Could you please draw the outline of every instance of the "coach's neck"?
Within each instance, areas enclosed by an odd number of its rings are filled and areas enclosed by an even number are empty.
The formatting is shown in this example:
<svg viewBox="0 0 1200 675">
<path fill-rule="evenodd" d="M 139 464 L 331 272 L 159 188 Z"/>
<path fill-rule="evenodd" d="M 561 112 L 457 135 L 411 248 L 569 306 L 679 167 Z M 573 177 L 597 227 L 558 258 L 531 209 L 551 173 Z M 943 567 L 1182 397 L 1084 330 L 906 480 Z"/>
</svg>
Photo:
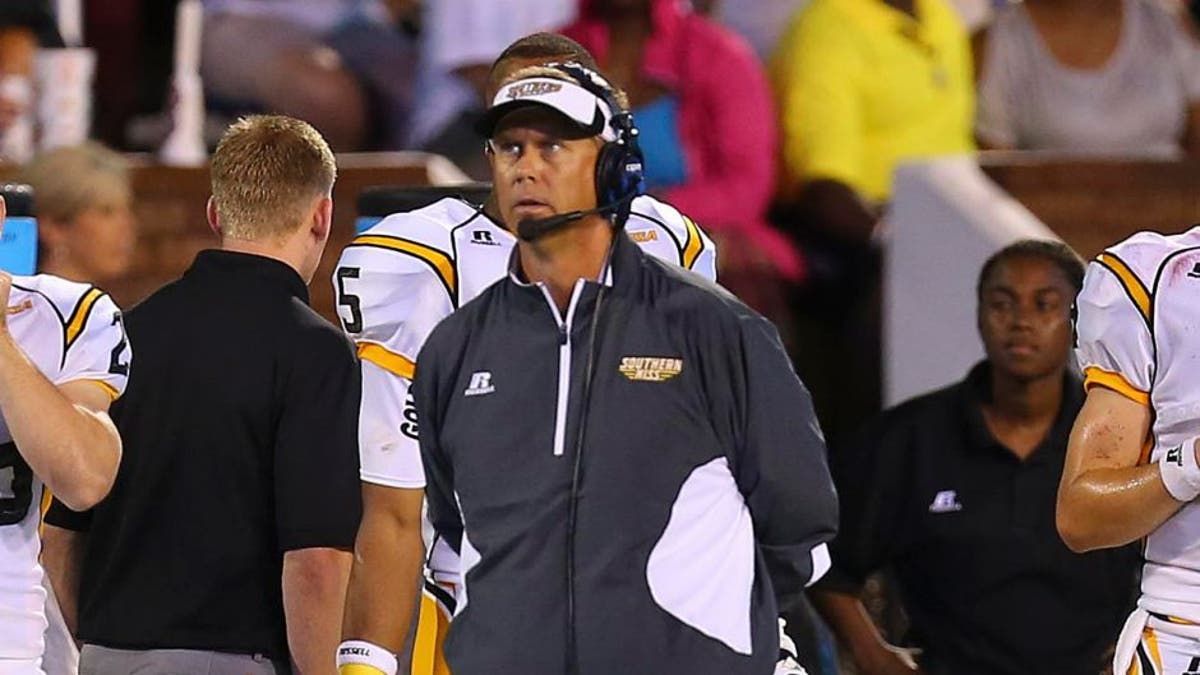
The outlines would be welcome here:
<svg viewBox="0 0 1200 675">
<path fill-rule="evenodd" d="M 522 273 L 530 283 L 545 283 L 559 311 L 565 315 L 576 283 L 579 279 L 598 280 L 613 242 L 614 230 L 607 218 L 598 215 L 585 218 L 543 236 L 532 242 L 518 241 L 518 255 Z"/>
</svg>

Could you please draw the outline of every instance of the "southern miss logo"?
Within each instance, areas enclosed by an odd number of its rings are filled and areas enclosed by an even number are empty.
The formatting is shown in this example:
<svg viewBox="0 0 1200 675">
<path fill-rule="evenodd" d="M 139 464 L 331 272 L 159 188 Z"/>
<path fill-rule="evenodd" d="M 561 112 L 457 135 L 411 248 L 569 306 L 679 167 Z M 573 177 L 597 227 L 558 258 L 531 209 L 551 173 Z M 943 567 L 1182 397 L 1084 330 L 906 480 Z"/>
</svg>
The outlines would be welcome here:
<svg viewBox="0 0 1200 675">
<path fill-rule="evenodd" d="M 661 382 L 666 381 L 680 374 L 683 367 L 683 360 L 678 358 L 623 356 L 619 368 L 619 372 L 631 381 Z"/>
<path fill-rule="evenodd" d="M 506 94 L 507 98 L 511 100 L 523 98 L 542 96 L 560 91 L 563 88 L 561 84 L 550 82 L 536 81 L 516 84 L 509 87 Z"/>
</svg>

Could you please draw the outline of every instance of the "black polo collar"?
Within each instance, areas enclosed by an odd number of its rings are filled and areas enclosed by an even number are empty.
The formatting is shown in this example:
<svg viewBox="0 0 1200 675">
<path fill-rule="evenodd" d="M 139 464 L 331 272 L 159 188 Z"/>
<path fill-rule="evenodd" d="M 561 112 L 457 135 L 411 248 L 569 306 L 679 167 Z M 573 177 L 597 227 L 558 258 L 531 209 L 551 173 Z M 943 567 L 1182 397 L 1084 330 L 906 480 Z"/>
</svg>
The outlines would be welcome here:
<svg viewBox="0 0 1200 675">
<path fill-rule="evenodd" d="M 209 249 L 199 252 L 192 265 L 185 273 L 185 277 L 216 275 L 225 276 L 235 275 L 253 277 L 258 281 L 278 286 L 289 294 L 300 299 L 305 303 L 309 304 L 309 294 L 308 287 L 295 269 L 283 262 L 269 257 L 254 254 L 213 249 Z"/>
<path fill-rule="evenodd" d="M 991 399 L 991 367 L 985 359 L 973 366 L 968 375 L 959 385 L 960 413 L 965 427 L 967 447 L 972 451 L 987 452 L 1001 452 L 1017 461 L 1016 456 L 993 436 L 984 419 L 982 406 Z M 1078 410 L 1082 402 L 1083 388 L 1078 378 L 1068 369 L 1063 378 L 1063 396 L 1055 421 L 1044 439 L 1025 462 L 1041 461 L 1065 453 L 1066 445 L 1055 441 L 1068 438 L 1074 419 L 1073 411 Z"/>
</svg>

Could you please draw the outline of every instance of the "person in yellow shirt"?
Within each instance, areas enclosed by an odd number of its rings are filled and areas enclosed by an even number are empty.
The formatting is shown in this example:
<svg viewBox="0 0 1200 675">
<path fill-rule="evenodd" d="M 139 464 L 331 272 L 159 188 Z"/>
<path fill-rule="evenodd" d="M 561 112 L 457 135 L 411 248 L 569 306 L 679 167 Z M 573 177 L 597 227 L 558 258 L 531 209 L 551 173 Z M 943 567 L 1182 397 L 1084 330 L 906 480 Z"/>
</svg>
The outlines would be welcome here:
<svg viewBox="0 0 1200 675">
<path fill-rule="evenodd" d="M 972 152 L 974 88 L 969 40 L 963 24 L 947 0 L 812 0 L 793 20 L 777 47 L 771 68 L 780 106 L 784 136 L 784 193 L 823 229 L 862 242 L 874 231 L 879 206 L 890 198 L 893 168 L 900 162 L 912 158 Z"/>
</svg>

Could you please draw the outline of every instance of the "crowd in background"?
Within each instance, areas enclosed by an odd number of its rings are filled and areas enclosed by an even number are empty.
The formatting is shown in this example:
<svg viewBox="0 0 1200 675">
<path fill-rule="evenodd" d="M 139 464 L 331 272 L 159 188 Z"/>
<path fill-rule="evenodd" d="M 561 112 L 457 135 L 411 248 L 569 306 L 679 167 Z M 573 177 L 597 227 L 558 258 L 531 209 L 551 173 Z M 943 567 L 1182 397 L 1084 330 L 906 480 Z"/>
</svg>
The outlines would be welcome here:
<svg viewBox="0 0 1200 675">
<path fill-rule="evenodd" d="M 647 158 L 647 188 L 702 224 L 718 244 L 721 282 L 779 324 L 833 438 L 855 430 L 879 407 L 878 246 L 895 166 L 905 160 L 991 149 L 1166 158 L 1200 155 L 1200 45 L 1191 6 L 1175 0 L 805 0 L 405 0 L 206 0 L 201 66 L 209 115 L 218 120 L 253 112 L 280 112 L 311 121 L 338 151 L 420 149 L 448 156 L 475 179 L 489 176 L 474 123 L 483 114 L 487 67 L 508 43 L 535 30 L 559 30 L 591 50 L 611 81 L 628 93 Z M 123 273 L 132 251 L 131 197 L 121 158 L 96 144 L 40 156 L 24 173 L 41 196 L 43 266 L 63 276 L 102 282 Z M 89 3 L 87 20 L 100 56 L 96 82 L 96 136 L 124 151 L 142 149 L 158 140 L 146 117 L 165 101 L 172 13 L 150 0 Z M 48 0 L 7 0 L 0 8 L 0 75 L 30 71 L 36 48 L 61 44 Z M 0 137 L 21 107 L 0 85 Z M 80 237 L 108 248 L 84 255 L 70 249 Z M 886 561 L 885 552 L 871 551 L 858 574 Z M 98 187 L 85 195 L 69 190 L 83 181 Z M 1025 252 L 1025 257 L 1054 262 L 1053 254 Z M 839 364 L 862 364 L 848 373 Z"/>
</svg>

